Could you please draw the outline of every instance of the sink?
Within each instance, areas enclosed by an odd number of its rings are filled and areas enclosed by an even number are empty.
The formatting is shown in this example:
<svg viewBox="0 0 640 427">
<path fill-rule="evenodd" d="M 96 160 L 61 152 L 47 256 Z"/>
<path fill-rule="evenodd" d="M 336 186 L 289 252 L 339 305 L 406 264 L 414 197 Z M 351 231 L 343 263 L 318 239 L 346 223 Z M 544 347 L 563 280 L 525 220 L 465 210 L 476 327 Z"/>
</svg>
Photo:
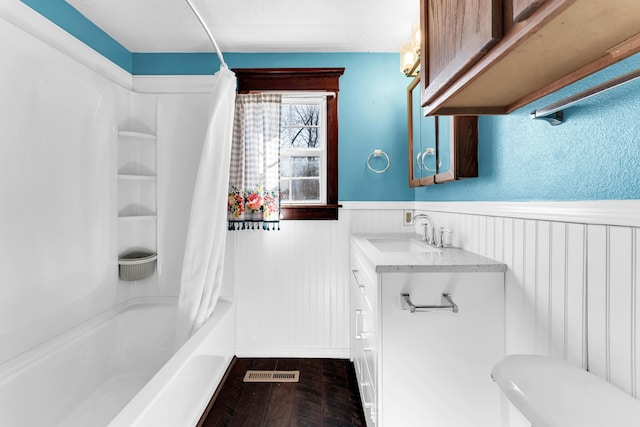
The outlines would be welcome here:
<svg viewBox="0 0 640 427">
<path fill-rule="evenodd" d="M 382 252 L 401 252 L 422 253 L 441 252 L 441 249 L 427 244 L 410 237 L 402 238 L 404 237 L 395 237 L 393 238 L 373 238 L 367 239 L 375 248 Z"/>
</svg>

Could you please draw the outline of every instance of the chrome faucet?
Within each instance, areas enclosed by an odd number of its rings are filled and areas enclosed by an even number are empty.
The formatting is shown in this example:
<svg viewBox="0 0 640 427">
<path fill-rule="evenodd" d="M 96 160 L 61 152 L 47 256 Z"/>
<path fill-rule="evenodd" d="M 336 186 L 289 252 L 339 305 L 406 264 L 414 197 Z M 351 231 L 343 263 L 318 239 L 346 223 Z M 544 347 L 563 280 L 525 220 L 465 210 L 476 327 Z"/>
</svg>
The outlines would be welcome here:
<svg viewBox="0 0 640 427">
<path fill-rule="evenodd" d="M 422 225 L 424 226 L 423 239 L 425 242 L 432 245 L 436 243 L 434 237 L 435 233 L 435 229 L 433 223 L 431 219 L 428 215 L 424 214 L 418 214 L 413 217 L 410 224 L 415 224 L 419 220 L 423 220 L 427 221 Z"/>
</svg>

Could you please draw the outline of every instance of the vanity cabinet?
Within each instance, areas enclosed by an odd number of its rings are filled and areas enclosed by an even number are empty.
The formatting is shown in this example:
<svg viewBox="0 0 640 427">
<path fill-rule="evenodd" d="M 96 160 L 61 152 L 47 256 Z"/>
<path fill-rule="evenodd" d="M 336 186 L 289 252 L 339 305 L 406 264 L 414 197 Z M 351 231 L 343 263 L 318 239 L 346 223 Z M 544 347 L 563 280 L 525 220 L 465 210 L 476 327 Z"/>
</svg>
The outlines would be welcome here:
<svg viewBox="0 0 640 427">
<path fill-rule="evenodd" d="M 617 0 L 613 2 L 598 0 L 483 0 L 475 1 L 421 0 L 421 72 L 422 104 L 429 115 L 492 114 L 508 113 L 618 61 L 640 51 L 640 8 L 635 0 Z"/>
<path fill-rule="evenodd" d="M 377 421 L 378 417 L 378 384 L 377 377 L 378 359 L 378 350 L 380 346 L 378 339 L 379 333 L 377 276 L 373 273 L 373 268 L 362 254 L 356 251 L 352 251 L 351 265 L 352 281 L 350 296 L 351 300 L 351 354 L 354 365 L 367 426 L 374 426 L 379 425 Z"/>
<path fill-rule="evenodd" d="M 500 392 L 490 378 L 491 368 L 504 356 L 504 273 L 495 271 L 473 272 L 469 271 L 411 272 L 400 270 L 393 272 L 376 272 L 376 266 L 357 245 L 352 244 L 351 255 L 352 280 L 351 285 L 351 352 L 368 426 L 386 426 L 421 427 L 429 425 L 444 427 L 493 426 L 501 425 L 500 406 Z M 402 308 L 400 294 L 409 293 L 413 304 L 440 304 L 442 292 L 448 292 L 459 308 L 458 312 L 411 312 Z"/>
</svg>

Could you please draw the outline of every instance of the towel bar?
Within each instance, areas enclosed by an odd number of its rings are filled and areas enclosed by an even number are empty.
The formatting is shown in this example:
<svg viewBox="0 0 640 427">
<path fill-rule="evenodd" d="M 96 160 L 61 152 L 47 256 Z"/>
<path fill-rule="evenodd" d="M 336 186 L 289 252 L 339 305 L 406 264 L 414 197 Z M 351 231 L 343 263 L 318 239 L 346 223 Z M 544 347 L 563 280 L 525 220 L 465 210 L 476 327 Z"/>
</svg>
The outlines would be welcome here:
<svg viewBox="0 0 640 427">
<path fill-rule="evenodd" d="M 554 126 L 561 124 L 564 118 L 562 110 L 571 106 L 579 102 L 639 78 L 640 76 L 640 68 L 600 84 L 557 102 L 540 109 L 534 110 L 531 114 L 531 119 L 544 119 Z"/>
<path fill-rule="evenodd" d="M 410 294 L 406 293 L 401 293 L 401 306 L 403 310 L 408 310 L 412 313 L 417 311 L 422 312 L 445 311 L 451 311 L 454 313 L 458 313 L 458 306 L 454 302 L 451 297 L 450 293 L 442 293 L 441 297 L 441 301 L 442 305 L 431 305 L 417 306 L 413 304 L 410 298 Z"/>
</svg>

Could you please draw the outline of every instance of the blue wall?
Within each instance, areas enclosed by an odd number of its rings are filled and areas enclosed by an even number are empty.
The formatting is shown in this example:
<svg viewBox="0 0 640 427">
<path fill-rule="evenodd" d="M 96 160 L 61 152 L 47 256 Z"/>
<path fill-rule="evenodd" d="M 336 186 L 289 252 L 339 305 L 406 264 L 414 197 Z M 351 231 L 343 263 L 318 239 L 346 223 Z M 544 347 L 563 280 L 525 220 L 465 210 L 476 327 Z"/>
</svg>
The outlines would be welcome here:
<svg viewBox="0 0 640 427">
<path fill-rule="evenodd" d="M 408 187 L 407 142 L 406 89 L 411 79 L 402 75 L 399 69 L 399 53 L 320 53 L 260 54 L 224 53 L 229 68 L 267 68 L 344 67 L 345 71 L 340 80 L 339 107 L 339 201 L 408 201 L 414 199 L 414 191 Z M 136 54 L 132 55 L 135 74 L 210 74 L 220 67 L 214 54 Z M 368 156 L 378 147 L 390 156 L 391 167 L 384 174 L 376 174 L 368 170 L 366 164 Z"/>
<path fill-rule="evenodd" d="M 531 120 L 529 114 L 534 110 L 640 67 L 640 55 L 636 55 L 514 112 L 507 116 L 486 116 L 479 119 L 479 178 L 416 189 L 416 201 L 483 200 L 492 201 L 640 199 L 640 82 L 633 82 L 587 100 L 565 111 L 565 123 L 554 127 L 541 120 Z"/>
<path fill-rule="evenodd" d="M 406 93 L 406 87 L 410 80 L 399 71 L 399 55 L 384 53 L 309 53 L 305 54 L 224 54 L 229 68 L 278 67 L 344 67 L 345 71 L 340 80 L 339 105 L 339 201 L 363 201 L 372 200 L 405 201 L 414 199 L 414 191 L 408 187 Z M 378 147 L 391 157 L 391 166 L 384 174 L 376 174 L 368 170 L 366 164 L 368 156 Z"/>
<path fill-rule="evenodd" d="M 398 72 L 398 54 L 335 53 L 319 54 L 239 54 L 227 53 L 225 57 L 230 67 L 346 67 L 345 73 L 340 82 L 339 113 L 339 200 L 344 201 L 418 200 L 423 201 L 477 200 L 497 201 L 518 200 L 563 200 L 640 199 L 640 82 L 635 82 L 598 96 L 566 111 L 566 123 L 553 127 L 542 121 L 534 121 L 529 118 L 530 111 L 626 72 L 640 67 L 640 54 L 626 60 L 506 116 L 480 117 L 479 178 L 410 190 L 407 185 L 406 144 L 406 90 L 409 80 Z M 150 54 L 129 52 L 62 0 L 21 0 L 28 5 L 124 69 L 135 75 L 156 74 L 210 74 L 217 70 L 219 64 L 214 54 Z M 375 148 L 381 148 L 391 156 L 391 167 L 385 174 L 374 174 L 366 168 L 366 158 Z"/>
<path fill-rule="evenodd" d="M 329 54 L 240 54 L 226 53 L 225 57 L 230 67 L 345 67 L 339 98 L 339 200 L 344 201 L 394 201 L 398 200 L 443 201 L 483 200 L 488 201 L 640 199 L 640 82 L 633 82 L 590 99 L 565 111 L 565 123 L 555 127 L 542 120 L 530 120 L 531 111 L 640 67 L 640 54 L 632 57 L 505 116 L 484 116 L 479 119 L 479 178 L 414 189 L 408 187 L 406 157 L 406 87 L 410 80 L 398 72 L 398 54 L 335 53 Z M 220 66 L 213 54 L 133 54 L 135 74 L 208 74 Z M 385 174 L 375 174 L 366 169 L 366 159 L 375 148 L 381 148 L 391 156 L 391 167 Z"/>
</svg>

